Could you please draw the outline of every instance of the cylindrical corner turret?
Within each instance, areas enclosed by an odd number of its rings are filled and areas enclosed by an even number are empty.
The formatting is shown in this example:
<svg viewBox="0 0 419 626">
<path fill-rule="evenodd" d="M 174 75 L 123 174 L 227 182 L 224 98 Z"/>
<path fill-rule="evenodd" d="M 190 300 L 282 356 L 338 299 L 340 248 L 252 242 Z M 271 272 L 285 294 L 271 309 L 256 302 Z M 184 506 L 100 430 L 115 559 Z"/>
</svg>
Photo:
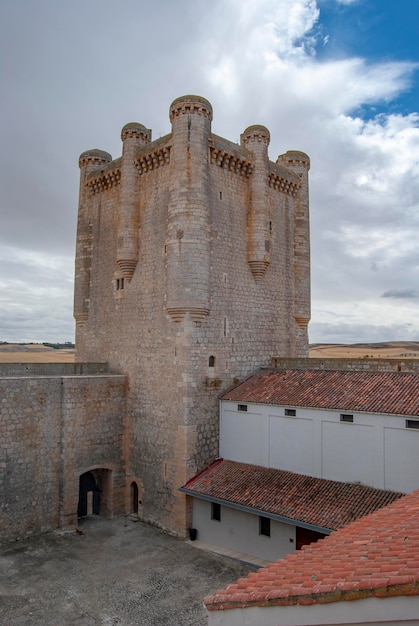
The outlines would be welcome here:
<svg viewBox="0 0 419 626">
<path fill-rule="evenodd" d="M 209 311 L 210 263 L 209 151 L 208 144 L 211 131 L 212 107 L 207 100 L 198 96 L 187 95 L 176 99 L 170 106 L 170 118 L 172 125 L 172 142 L 170 162 L 170 198 L 168 209 L 167 242 L 167 310 L 173 320 L 179 321 L 188 313 L 193 320 L 198 321 L 205 318 Z"/>
<path fill-rule="evenodd" d="M 122 127 L 121 138 L 123 142 L 121 173 L 120 203 L 118 221 L 117 248 L 117 262 L 124 278 L 130 282 L 138 261 L 139 247 L 138 235 L 139 229 L 139 196 L 137 192 L 137 182 L 138 176 L 135 163 L 136 151 L 151 142 L 151 130 L 136 122 L 131 122 Z"/>
<path fill-rule="evenodd" d="M 101 166 L 112 161 L 112 156 L 108 152 L 97 149 L 91 149 L 80 154 L 79 160 L 79 166 L 82 171 L 84 168 L 88 168 L 88 173 L 93 170 L 97 169 Z"/>
<path fill-rule="evenodd" d="M 125 146 L 125 142 L 131 139 L 135 140 L 137 147 L 145 145 L 151 141 L 152 132 L 151 129 L 148 129 L 143 125 L 137 122 L 130 122 L 125 124 L 121 131 L 121 139 Z"/>
<path fill-rule="evenodd" d="M 169 113 L 170 121 L 173 125 L 175 119 L 181 115 L 188 114 L 197 114 L 206 118 L 211 122 L 213 118 L 213 111 L 211 103 L 203 97 L 194 95 L 185 95 L 175 99 L 170 106 Z"/>
<path fill-rule="evenodd" d="M 267 156 L 267 151 L 270 141 L 270 132 L 265 126 L 261 125 L 252 125 L 245 129 L 240 138 L 240 142 L 242 146 L 254 152 L 255 148 L 255 144 L 261 144 L 261 152 L 263 153 L 266 152 L 266 158 Z M 262 146 L 267 146 L 264 149 Z"/>
<path fill-rule="evenodd" d="M 250 177 L 250 209 L 248 219 L 248 262 L 255 281 L 259 282 L 263 277 L 270 263 L 271 234 L 269 228 L 269 169 L 268 148 L 270 140 L 270 133 L 266 127 L 259 125 L 254 125 L 247 128 L 241 136 L 241 145 L 252 153 L 252 173 Z"/>
<path fill-rule="evenodd" d="M 301 151 L 291 150 L 283 154 L 278 156 L 276 163 L 292 169 L 298 173 L 304 170 L 309 171 L 310 167 L 310 159 L 308 155 Z"/>
<path fill-rule="evenodd" d="M 294 320 L 298 328 L 297 332 L 298 336 L 296 349 L 299 356 L 306 356 L 308 341 L 308 325 L 311 315 L 310 263 L 309 203 L 308 174 L 310 167 L 310 159 L 304 152 L 291 150 L 278 157 L 277 163 L 290 169 L 299 175 L 301 182 L 296 199 L 296 208 L 294 220 Z"/>
<path fill-rule="evenodd" d="M 75 270 L 74 303 L 74 316 L 77 323 L 86 321 L 88 317 L 90 293 L 91 253 L 92 243 L 92 233 L 90 197 L 90 193 L 87 187 L 86 182 L 88 175 L 93 171 L 112 161 L 112 156 L 103 150 L 93 149 L 84 152 L 79 156 L 80 178 L 79 201 L 78 215 Z"/>
</svg>

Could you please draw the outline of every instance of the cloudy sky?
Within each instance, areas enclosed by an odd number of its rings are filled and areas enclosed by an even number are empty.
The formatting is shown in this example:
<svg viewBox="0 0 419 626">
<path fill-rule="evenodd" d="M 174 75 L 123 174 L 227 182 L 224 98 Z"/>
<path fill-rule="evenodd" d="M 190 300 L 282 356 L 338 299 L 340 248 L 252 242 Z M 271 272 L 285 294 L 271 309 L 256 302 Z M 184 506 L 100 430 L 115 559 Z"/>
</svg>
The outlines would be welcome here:
<svg viewBox="0 0 419 626">
<path fill-rule="evenodd" d="M 389 340 L 419 340 L 419 42 L 419 4 L 418 0 L 153 0 L 70 0 L 0 0 L 0 213 L 0 341 L 72 341 L 75 335 L 72 314 L 73 269 L 78 191 L 78 155 L 86 149 L 101 148 L 117 158 L 121 153 L 120 130 L 125 123 L 136 120 L 153 129 L 153 139 L 170 131 L 168 108 L 173 99 L 190 92 L 210 99 L 214 110 L 213 131 L 237 143 L 241 132 L 250 124 L 264 124 L 271 132 L 270 159 L 290 149 L 304 150 L 311 158 L 312 316 L 309 341 L 346 343 Z"/>
</svg>

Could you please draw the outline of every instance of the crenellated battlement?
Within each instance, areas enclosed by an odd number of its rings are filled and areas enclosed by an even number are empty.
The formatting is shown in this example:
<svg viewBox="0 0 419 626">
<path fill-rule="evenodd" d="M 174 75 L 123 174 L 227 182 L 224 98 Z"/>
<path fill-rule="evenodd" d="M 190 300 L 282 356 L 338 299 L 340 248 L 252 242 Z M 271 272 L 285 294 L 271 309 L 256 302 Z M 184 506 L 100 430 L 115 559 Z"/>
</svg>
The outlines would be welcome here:
<svg viewBox="0 0 419 626">
<path fill-rule="evenodd" d="M 148 150 L 143 154 L 138 155 L 135 159 L 135 163 L 138 173 L 141 175 L 154 170 L 170 163 L 170 155 L 171 145 L 166 145 L 162 147 L 155 146 L 152 151 Z"/>
<path fill-rule="evenodd" d="M 210 157 L 211 163 L 217 165 L 217 166 L 245 177 L 248 179 L 252 172 L 252 165 L 250 161 L 244 158 L 234 154 L 222 148 L 211 146 L 210 149 Z"/>
<path fill-rule="evenodd" d="M 279 165 L 284 165 L 287 167 L 302 167 L 308 170 L 310 169 L 310 158 L 304 152 L 291 150 L 286 152 L 286 153 L 278 156 L 276 163 Z"/>
<path fill-rule="evenodd" d="M 141 124 L 136 122 L 130 122 L 123 127 L 121 131 L 121 139 L 123 142 L 129 139 L 135 138 L 136 139 L 141 139 L 145 143 L 151 143 L 152 131 Z"/>
<path fill-rule="evenodd" d="M 103 192 L 120 184 L 121 180 L 121 174 L 120 159 L 111 163 L 107 169 L 102 169 L 98 175 L 95 171 L 87 178 L 86 186 L 89 188 L 93 195 Z"/>
<path fill-rule="evenodd" d="M 292 197 L 296 197 L 296 196 L 301 185 L 301 182 L 298 176 L 288 169 L 284 167 L 276 166 L 270 162 L 269 183 L 270 187 Z"/>
<path fill-rule="evenodd" d="M 270 140 L 270 133 L 268 129 L 264 126 L 260 125 L 253 125 L 245 129 L 240 138 L 240 142 L 242 146 L 247 147 L 251 143 L 262 143 L 265 147 L 269 146 Z"/>
<path fill-rule="evenodd" d="M 80 156 L 79 159 L 79 167 L 82 168 L 88 165 L 93 165 L 97 167 L 103 164 L 108 163 L 112 161 L 112 156 L 108 152 L 97 149 L 94 149 L 83 152 Z"/>
<path fill-rule="evenodd" d="M 202 97 L 193 95 L 188 95 L 177 98 L 173 101 L 170 107 L 170 121 L 173 123 L 174 118 L 186 114 L 194 114 L 201 115 L 212 121 L 213 117 L 213 113 L 212 106 L 209 101 Z"/>
</svg>

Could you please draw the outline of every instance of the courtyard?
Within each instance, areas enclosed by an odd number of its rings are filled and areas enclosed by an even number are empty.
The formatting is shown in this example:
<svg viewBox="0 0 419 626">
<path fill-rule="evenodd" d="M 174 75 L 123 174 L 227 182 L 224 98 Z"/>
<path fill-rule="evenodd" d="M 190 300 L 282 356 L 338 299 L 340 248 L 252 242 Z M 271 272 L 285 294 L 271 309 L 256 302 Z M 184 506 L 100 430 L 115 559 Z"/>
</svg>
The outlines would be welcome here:
<svg viewBox="0 0 419 626">
<path fill-rule="evenodd" d="M 207 595 L 251 571 L 249 566 L 229 558 L 198 549 L 190 542 L 172 537 L 154 528 L 128 518 L 106 520 L 98 516 L 90 516 L 80 523 L 80 533 L 58 531 L 0 545 L 0 623 L 16 626 L 63 626 L 73 624 L 79 626 L 204 626 L 207 622 L 202 600 Z"/>
</svg>

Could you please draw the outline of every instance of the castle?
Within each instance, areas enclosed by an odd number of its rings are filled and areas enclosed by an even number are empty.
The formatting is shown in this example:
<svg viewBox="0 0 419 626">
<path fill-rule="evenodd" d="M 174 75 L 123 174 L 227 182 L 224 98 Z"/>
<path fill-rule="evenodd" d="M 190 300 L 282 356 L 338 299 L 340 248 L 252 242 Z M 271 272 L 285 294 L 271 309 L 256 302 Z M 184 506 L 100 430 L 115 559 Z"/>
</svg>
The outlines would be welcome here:
<svg viewBox="0 0 419 626">
<path fill-rule="evenodd" d="M 211 133 L 212 107 L 206 99 L 192 95 L 176 99 L 170 106 L 171 133 L 152 142 L 150 130 L 137 123 L 128 123 L 122 130 L 122 157 L 113 161 L 107 153 L 96 150 L 84 152 L 80 158 L 81 179 L 77 242 L 74 314 L 76 321 L 76 353 L 78 362 L 106 361 L 111 371 L 123 373 L 128 379 L 126 473 L 138 492 L 140 516 L 181 534 L 188 526 L 188 511 L 178 487 L 214 460 L 218 454 L 218 393 L 236 380 L 269 363 L 273 355 L 308 356 L 307 326 L 310 316 L 310 283 L 308 181 L 309 159 L 304 153 L 293 151 L 279 156 L 275 164 L 268 159 L 269 132 L 264 126 L 251 126 L 242 133 L 240 146 Z"/>
<path fill-rule="evenodd" d="M 310 281 L 308 180 L 309 158 L 303 152 L 289 151 L 273 162 L 268 159 L 269 131 L 263 126 L 252 126 L 243 131 L 239 145 L 211 133 L 212 106 L 205 98 L 184 95 L 170 105 L 171 133 L 152 142 L 151 131 L 139 123 L 128 123 L 122 130 L 122 156 L 114 160 L 108 153 L 97 149 L 81 153 L 74 306 L 76 325 L 76 365 L 39 370 L 29 366 L 16 372 L 0 367 L 0 384 L 3 400 L 0 426 L 4 437 L 2 464 L 0 535 L 5 538 L 77 523 L 77 516 L 92 512 L 114 515 L 130 513 L 184 537 L 191 522 L 191 504 L 178 488 L 218 456 L 218 394 L 259 367 L 271 365 L 272 356 L 308 357 L 307 327 L 310 317 Z"/>
</svg>

